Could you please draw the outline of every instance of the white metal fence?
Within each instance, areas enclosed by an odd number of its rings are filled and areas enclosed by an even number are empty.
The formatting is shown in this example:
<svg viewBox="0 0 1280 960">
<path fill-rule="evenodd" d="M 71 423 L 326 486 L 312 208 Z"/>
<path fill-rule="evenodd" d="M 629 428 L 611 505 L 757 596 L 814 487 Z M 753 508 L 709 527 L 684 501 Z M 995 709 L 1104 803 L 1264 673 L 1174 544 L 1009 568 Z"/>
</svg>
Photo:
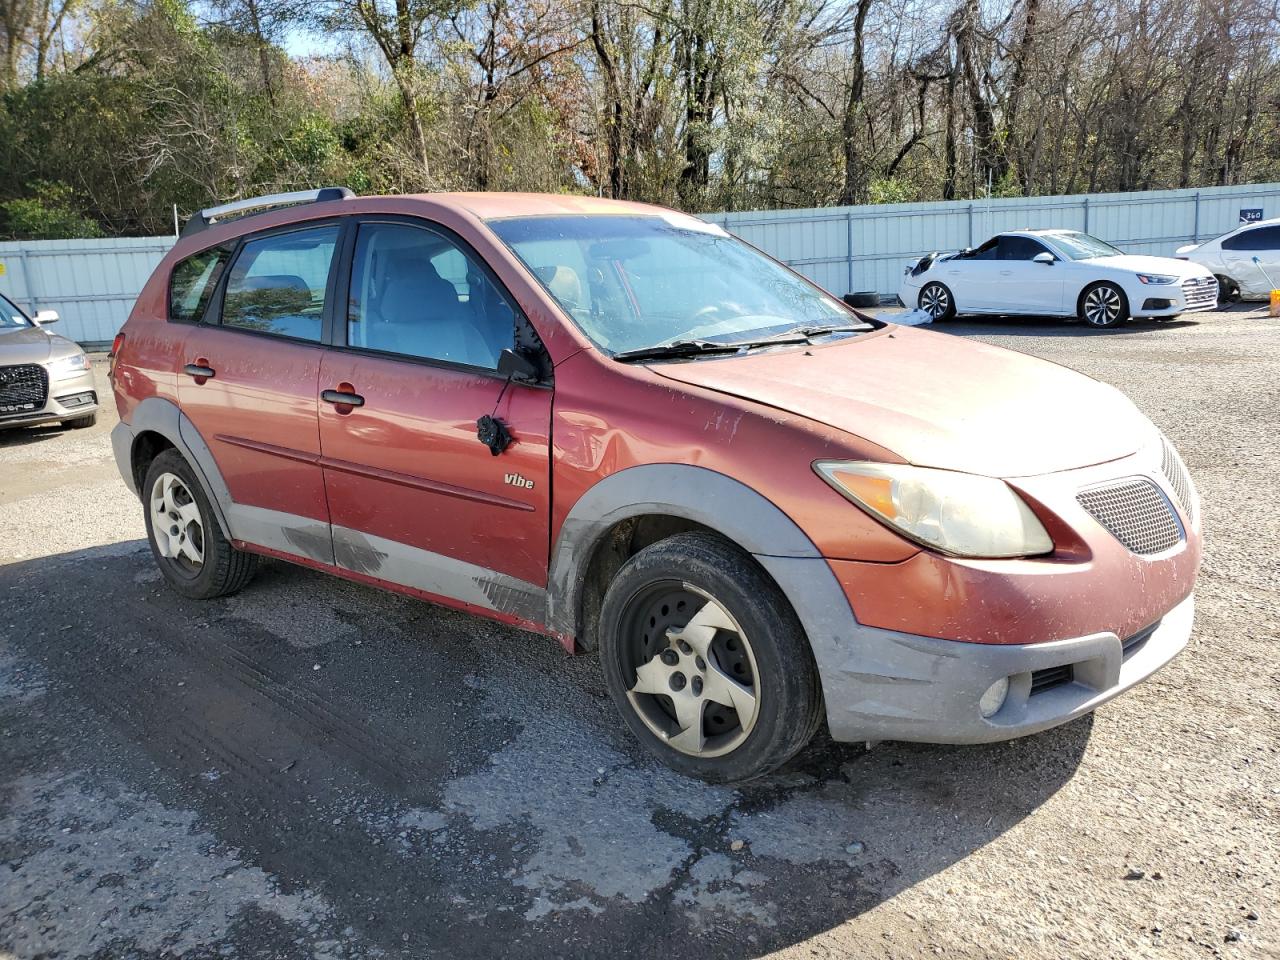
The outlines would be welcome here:
<svg viewBox="0 0 1280 960">
<path fill-rule="evenodd" d="M 1132 252 L 1170 256 L 1178 245 L 1216 236 L 1235 227 L 1246 209 L 1262 217 L 1280 216 L 1280 184 L 1253 185 L 1121 194 L 1104 194 L 709 214 L 704 216 L 789 264 L 833 292 L 871 291 L 895 293 L 905 262 L 926 252 L 975 246 L 999 231 L 1022 228 L 1059 227 L 1085 230 Z M 152 270 L 175 241 L 169 237 L 12 242 L 0 243 L 0 291 L 30 310 L 54 309 L 64 318 L 57 331 L 82 343 L 107 344 L 122 324 Z"/>
<path fill-rule="evenodd" d="M 1114 194 L 1102 194 L 710 214 L 703 216 L 789 264 L 835 294 L 870 290 L 885 294 L 896 293 L 906 262 L 925 253 L 977 246 L 993 234 L 1008 230 L 1058 227 L 1085 230 L 1129 252 L 1170 256 L 1179 245 L 1217 237 L 1238 225 L 1243 210 L 1260 211 L 1259 217 L 1280 217 L 1280 183 Z"/>
<path fill-rule="evenodd" d="M 124 322 L 151 272 L 174 243 L 173 237 L 82 239 L 16 242 L 0 242 L 0 292 L 30 311 L 53 309 L 63 318 L 54 331 L 85 344 L 108 344 Z"/>
</svg>

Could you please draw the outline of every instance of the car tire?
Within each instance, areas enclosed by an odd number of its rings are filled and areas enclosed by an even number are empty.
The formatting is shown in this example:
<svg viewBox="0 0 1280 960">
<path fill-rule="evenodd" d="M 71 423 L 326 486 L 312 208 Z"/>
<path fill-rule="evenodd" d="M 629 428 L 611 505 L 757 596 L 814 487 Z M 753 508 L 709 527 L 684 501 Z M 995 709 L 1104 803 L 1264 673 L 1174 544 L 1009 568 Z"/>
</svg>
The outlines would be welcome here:
<svg viewBox="0 0 1280 960">
<path fill-rule="evenodd" d="M 1241 298 L 1240 289 L 1238 283 L 1231 278 L 1223 275 L 1215 275 L 1219 285 L 1219 303 L 1237 303 Z"/>
<path fill-rule="evenodd" d="M 929 314 L 935 322 L 953 319 L 956 315 L 956 307 L 951 291 L 943 283 L 936 281 L 931 281 L 921 288 L 917 303 L 918 308 Z"/>
<path fill-rule="evenodd" d="M 194 599 L 209 599 L 234 593 L 246 585 L 256 572 L 258 558 L 253 554 L 237 550 L 224 536 L 202 485 L 186 459 L 174 448 L 157 455 L 148 468 L 141 490 L 148 541 L 159 569 L 171 588 L 183 596 Z"/>
<path fill-rule="evenodd" d="M 62 421 L 62 427 L 70 429 L 82 429 L 91 427 L 95 425 L 97 421 L 97 413 L 96 412 L 80 417 Z"/>
<path fill-rule="evenodd" d="M 1095 329 L 1111 329 L 1119 326 L 1128 321 L 1130 315 L 1128 302 L 1123 290 L 1114 284 L 1106 281 L 1092 284 L 1083 290 L 1078 301 L 1078 318 L 1088 326 Z"/>
<path fill-rule="evenodd" d="M 646 747 L 679 772 L 711 782 L 737 782 L 763 776 L 789 760 L 810 741 L 824 717 L 819 677 L 805 633 L 784 594 L 752 557 L 727 540 L 708 532 L 681 533 L 642 549 L 625 563 L 606 591 L 600 615 L 600 653 L 608 690 L 632 732 Z"/>
</svg>

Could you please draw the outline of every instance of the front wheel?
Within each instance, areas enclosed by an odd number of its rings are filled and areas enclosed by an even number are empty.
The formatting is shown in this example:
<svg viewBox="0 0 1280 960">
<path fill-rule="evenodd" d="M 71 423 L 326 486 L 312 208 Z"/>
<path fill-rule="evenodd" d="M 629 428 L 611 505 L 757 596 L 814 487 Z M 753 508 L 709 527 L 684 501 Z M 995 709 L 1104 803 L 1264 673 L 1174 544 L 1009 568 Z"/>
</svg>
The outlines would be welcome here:
<svg viewBox="0 0 1280 960">
<path fill-rule="evenodd" d="M 607 590 L 601 612 L 601 658 L 609 691 L 630 729 L 645 746 L 678 771 L 712 782 L 741 781 L 764 775 L 787 761 L 813 738 L 823 715 L 819 679 L 805 633 L 784 595 L 752 558 L 720 536 L 686 532 L 644 548 L 625 564 Z"/>
<path fill-rule="evenodd" d="M 944 284 L 935 281 L 927 284 L 921 289 L 918 300 L 918 306 L 932 317 L 934 321 L 951 319 L 955 317 L 956 311 L 954 300 L 950 291 Z"/>
<path fill-rule="evenodd" d="M 1129 309 L 1126 297 L 1120 288 L 1110 282 L 1101 282 L 1086 288 L 1079 300 L 1078 311 L 1079 319 L 1089 326 L 1098 329 L 1114 328 L 1124 323 L 1129 317 Z"/>
<path fill-rule="evenodd" d="M 1220 303 L 1233 303 L 1238 302 L 1241 298 L 1240 288 L 1237 282 L 1230 278 L 1222 275 L 1216 275 L 1219 287 L 1219 296 L 1218 298 Z"/>
</svg>

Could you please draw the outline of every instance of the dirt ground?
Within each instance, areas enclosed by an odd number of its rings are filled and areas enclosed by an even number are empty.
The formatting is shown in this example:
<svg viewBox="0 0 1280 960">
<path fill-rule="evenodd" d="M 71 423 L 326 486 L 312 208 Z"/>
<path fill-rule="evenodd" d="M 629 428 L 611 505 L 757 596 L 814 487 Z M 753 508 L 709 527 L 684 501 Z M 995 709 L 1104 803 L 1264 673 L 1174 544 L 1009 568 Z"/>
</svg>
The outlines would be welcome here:
<svg viewBox="0 0 1280 960">
<path fill-rule="evenodd" d="M 1153 679 L 1091 717 L 1023 741 L 980 747 L 815 745 L 779 775 L 739 788 L 709 787 L 671 774 L 632 744 L 606 697 L 595 659 L 566 657 L 555 642 L 276 562 L 239 596 L 208 603 L 187 602 L 164 588 L 143 540 L 141 510 L 119 481 L 109 448 L 110 411 L 93 430 L 0 432 L 0 960 L 16 958 L 709 957 L 1280 957 L 1280 321 L 1246 309 L 1099 334 L 1051 321 L 954 322 L 938 328 L 1050 358 L 1122 387 L 1178 445 L 1201 489 L 1208 542 L 1191 647 Z"/>
</svg>

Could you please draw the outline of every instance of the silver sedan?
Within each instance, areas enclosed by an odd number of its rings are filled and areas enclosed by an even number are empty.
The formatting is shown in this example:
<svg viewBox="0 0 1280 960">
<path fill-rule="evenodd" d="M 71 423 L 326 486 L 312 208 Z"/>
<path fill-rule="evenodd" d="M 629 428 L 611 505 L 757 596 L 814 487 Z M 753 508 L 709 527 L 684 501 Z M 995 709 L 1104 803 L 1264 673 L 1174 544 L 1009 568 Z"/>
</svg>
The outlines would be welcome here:
<svg viewBox="0 0 1280 960">
<path fill-rule="evenodd" d="M 82 348 L 72 340 L 48 332 L 44 327 L 59 320 L 54 311 L 42 311 L 32 318 L 6 297 L 0 294 L 0 429 L 58 421 L 71 428 L 89 427 L 95 423 L 99 402 L 89 361 Z"/>
</svg>

